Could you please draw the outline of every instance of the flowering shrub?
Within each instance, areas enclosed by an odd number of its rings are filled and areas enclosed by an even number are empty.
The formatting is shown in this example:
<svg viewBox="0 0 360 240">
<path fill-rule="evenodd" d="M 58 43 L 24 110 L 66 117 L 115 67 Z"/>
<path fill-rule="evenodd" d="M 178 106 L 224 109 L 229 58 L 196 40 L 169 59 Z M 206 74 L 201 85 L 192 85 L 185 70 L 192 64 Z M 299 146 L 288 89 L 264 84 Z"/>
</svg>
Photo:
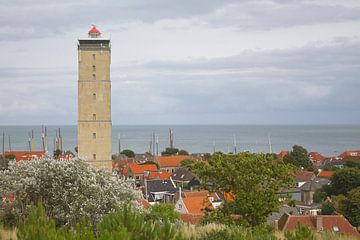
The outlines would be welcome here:
<svg viewBox="0 0 360 240">
<path fill-rule="evenodd" d="M 30 161 L 11 162 L 7 170 L 0 171 L 0 195 L 7 198 L 3 202 L 4 208 L 8 209 L 10 204 L 12 213 L 17 214 L 24 219 L 28 215 L 31 204 L 36 205 L 40 200 L 45 208 L 47 216 L 55 220 L 56 225 L 66 225 L 73 226 L 83 218 L 89 219 L 94 224 L 98 222 L 104 215 L 112 211 L 117 207 L 129 202 L 135 204 L 140 194 L 132 189 L 133 188 L 123 180 L 107 171 L 94 168 L 84 161 L 79 159 L 61 161 L 48 158 Z"/>
</svg>

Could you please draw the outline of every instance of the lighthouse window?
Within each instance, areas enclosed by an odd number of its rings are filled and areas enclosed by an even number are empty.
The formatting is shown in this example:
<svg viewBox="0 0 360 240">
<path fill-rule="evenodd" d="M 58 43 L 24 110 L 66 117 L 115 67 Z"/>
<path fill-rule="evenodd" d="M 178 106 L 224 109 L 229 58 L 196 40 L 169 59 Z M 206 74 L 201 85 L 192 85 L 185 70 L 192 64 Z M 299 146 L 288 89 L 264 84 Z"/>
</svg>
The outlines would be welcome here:
<svg viewBox="0 0 360 240">
<path fill-rule="evenodd" d="M 96 93 L 93 93 L 93 100 L 96 100 Z"/>
<path fill-rule="evenodd" d="M 92 54 L 93 60 L 95 60 L 96 56 L 96 54 Z"/>
<path fill-rule="evenodd" d="M 94 65 L 92 67 L 94 73 L 96 70 L 96 66 Z"/>
<path fill-rule="evenodd" d="M 96 114 L 93 114 L 93 120 L 96 120 Z"/>
<path fill-rule="evenodd" d="M 93 133 L 93 139 L 96 139 L 96 133 Z"/>
<path fill-rule="evenodd" d="M 96 75 L 94 73 L 92 76 L 94 81 L 95 79 L 96 81 Z"/>
<path fill-rule="evenodd" d="M 96 154 L 93 154 L 93 160 L 96 160 Z"/>
</svg>

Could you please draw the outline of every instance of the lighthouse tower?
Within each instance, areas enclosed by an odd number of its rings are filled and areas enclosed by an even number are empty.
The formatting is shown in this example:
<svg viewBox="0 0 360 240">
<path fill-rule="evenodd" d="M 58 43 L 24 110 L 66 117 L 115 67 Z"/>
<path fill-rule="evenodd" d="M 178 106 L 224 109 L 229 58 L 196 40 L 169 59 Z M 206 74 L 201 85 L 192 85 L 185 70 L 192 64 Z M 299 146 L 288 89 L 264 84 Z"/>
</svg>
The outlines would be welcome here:
<svg viewBox="0 0 360 240">
<path fill-rule="evenodd" d="M 110 39 L 102 38 L 101 33 L 94 25 L 88 33 L 88 38 L 83 38 L 78 40 L 78 140 L 78 155 L 94 166 L 100 168 L 112 169 L 112 140 L 111 101 L 111 87 L 110 74 L 111 50 Z"/>
</svg>

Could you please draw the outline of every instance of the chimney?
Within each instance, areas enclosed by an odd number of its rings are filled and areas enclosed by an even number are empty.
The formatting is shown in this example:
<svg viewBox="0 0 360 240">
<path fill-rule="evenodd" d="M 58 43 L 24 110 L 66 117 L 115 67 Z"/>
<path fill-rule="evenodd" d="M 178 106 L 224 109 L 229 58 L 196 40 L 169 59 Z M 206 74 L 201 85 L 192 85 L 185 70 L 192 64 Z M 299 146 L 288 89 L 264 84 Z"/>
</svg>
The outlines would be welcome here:
<svg viewBox="0 0 360 240">
<path fill-rule="evenodd" d="M 144 179 L 144 185 L 145 195 L 145 199 L 148 200 L 148 192 L 147 185 L 147 181 L 148 180 Z"/>
<path fill-rule="evenodd" d="M 182 199 L 182 190 L 180 186 L 179 189 L 179 199 Z"/>
<path fill-rule="evenodd" d="M 323 220 L 321 215 L 317 215 L 316 218 L 316 227 L 317 231 L 322 231 L 323 229 Z"/>
</svg>

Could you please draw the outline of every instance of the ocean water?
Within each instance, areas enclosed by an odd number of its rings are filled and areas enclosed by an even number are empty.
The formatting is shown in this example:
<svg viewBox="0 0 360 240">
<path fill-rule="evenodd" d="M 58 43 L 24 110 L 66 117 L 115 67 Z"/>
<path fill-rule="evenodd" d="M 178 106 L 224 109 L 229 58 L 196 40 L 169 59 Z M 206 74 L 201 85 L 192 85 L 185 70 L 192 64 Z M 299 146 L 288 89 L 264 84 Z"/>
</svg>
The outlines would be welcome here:
<svg viewBox="0 0 360 240">
<path fill-rule="evenodd" d="M 237 152 L 247 150 L 257 152 L 270 152 L 268 136 L 270 136 L 272 148 L 273 152 L 277 153 L 282 150 L 290 150 L 294 144 L 302 145 L 310 151 L 317 151 L 327 156 L 340 154 L 342 151 L 350 149 L 360 149 L 360 125 L 312 126 L 279 126 L 271 125 L 267 126 L 243 125 L 181 125 L 169 126 L 171 125 L 141 126 L 115 125 L 113 128 L 113 152 L 117 154 L 118 148 L 118 136 L 121 135 L 121 149 L 131 149 L 138 153 L 142 153 L 149 150 L 150 137 L 153 131 L 158 138 L 159 146 L 159 152 L 165 149 L 169 144 L 169 127 L 174 131 L 174 146 L 180 149 L 185 149 L 192 153 L 220 151 L 225 152 L 233 151 L 234 147 L 233 141 L 235 134 L 237 143 Z M 28 143 L 29 133 L 34 130 L 35 148 L 40 150 L 42 149 L 41 136 L 41 126 L 0 126 L 0 133 L 5 132 L 5 150 L 9 150 L 8 137 L 10 134 L 12 150 L 28 150 L 30 145 Z M 71 126 L 47 126 L 49 146 L 49 150 L 53 152 L 55 133 L 56 129 L 60 128 L 63 139 L 63 149 L 73 151 L 77 141 L 77 125 Z"/>
</svg>

